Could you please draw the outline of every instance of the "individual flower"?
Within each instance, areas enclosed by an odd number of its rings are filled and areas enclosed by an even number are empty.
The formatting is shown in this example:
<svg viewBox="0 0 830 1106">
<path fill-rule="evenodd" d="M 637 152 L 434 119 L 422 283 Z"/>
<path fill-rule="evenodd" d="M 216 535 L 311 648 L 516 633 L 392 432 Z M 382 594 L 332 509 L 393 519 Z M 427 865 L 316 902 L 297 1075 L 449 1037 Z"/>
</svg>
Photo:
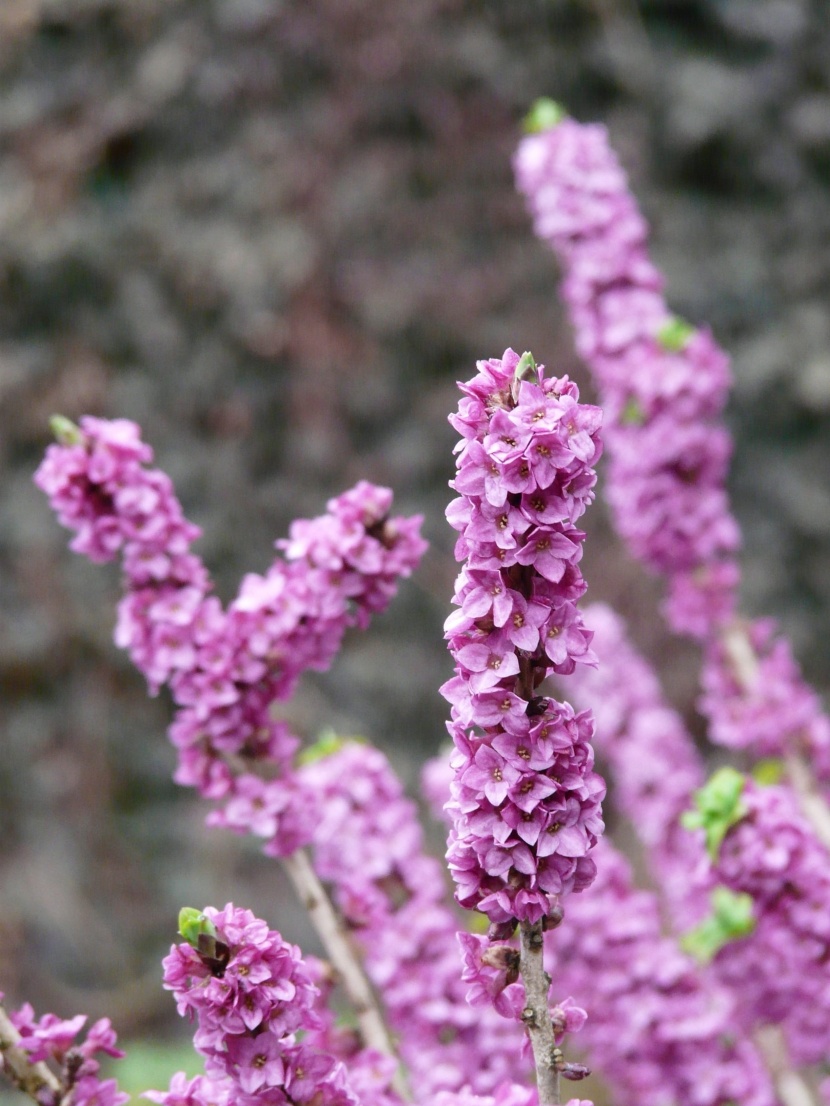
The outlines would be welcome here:
<svg viewBox="0 0 830 1106">
<path fill-rule="evenodd" d="M 519 951 L 505 943 L 496 943 L 481 935 L 459 932 L 458 937 L 462 950 L 464 967 L 461 978 L 470 985 L 467 994 L 467 1001 L 474 1007 L 492 1004 L 498 1013 L 507 1018 L 518 1019 L 525 1001 L 524 987 L 519 981 Z"/>
</svg>

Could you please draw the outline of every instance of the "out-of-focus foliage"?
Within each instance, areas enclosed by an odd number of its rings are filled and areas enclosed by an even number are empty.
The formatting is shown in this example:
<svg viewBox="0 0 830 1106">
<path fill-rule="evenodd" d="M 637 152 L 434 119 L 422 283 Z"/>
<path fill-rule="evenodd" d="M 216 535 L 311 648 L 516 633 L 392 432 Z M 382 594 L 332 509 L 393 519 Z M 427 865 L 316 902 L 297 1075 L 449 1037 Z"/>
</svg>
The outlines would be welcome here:
<svg viewBox="0 0 830 1106">
<path fill-rule="evenodd" d="M 168 1087 L 172 1075 L 183 1070 L 189 1078 L 203 1071 L 203 1060 L 194 1051 L 191 1039 L 159 1041 L 140 1040 L 125 1042 L 124 1047 L 126 1057 L 111 1064 L 108 1073 L 117 1078 L 119 1089 L 131 1095 L 136 1106 L 145 1101 L 138 1096 L 148 1090 Z"/>
</svg>

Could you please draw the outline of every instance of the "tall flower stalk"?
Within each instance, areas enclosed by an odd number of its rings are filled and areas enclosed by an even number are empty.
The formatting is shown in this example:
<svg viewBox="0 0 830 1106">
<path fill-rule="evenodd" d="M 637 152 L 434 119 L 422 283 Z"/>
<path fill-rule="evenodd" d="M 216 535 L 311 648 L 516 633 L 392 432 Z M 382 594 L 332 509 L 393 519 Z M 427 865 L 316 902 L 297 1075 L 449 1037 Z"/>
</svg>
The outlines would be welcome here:
<svg viewBox="0 0 830 1106">
<path fill-rule="evenodd" d="M 568 674 L 579 663 L 591 662 L 590 638 L 576 605 L 586 587 L 578 566 L 585 534 L 574 525 L 593 498 L 594 464 L 600 453 L 598 408 L 579 404 L 577 387 L 566 378 L 548 378 L 530 355 L 508 350 L 502 359 L 478 362 L 478 375 L 462 386 L 464 397 L 450 423 L 462 434 L 453 488 L 461 494 L 449 506 L 446 517 L 457 531 L 456 558 L 465 562 L 457 581 L 454 601 L 458 608 L 445 626 L 456 674 L 441 690 L 453 707 L 449 729 L 455 746 L 448 859 L 460 904 L 488 915 L 491 939 L 510 938 L 518 922 L 521 933 L 519 964 L 510 967 L 507 950 L 491 951 L 484 964 L 501 954 L 505 960 L 505 981 L 521 972 L 526 1000 L 521 1012 L 533 1049 L 541 1103 L 558 1102 L 562 1056 L 556 1049 L 548 1002 L 549 980 L 543 966 L 543 928 L 561 920 L 563 898 L 590 885 L 596 871 L 589 854 L 603 829 L 600 804 L 606 787 L 593 770 L 591 717 L 543 694 L 541 684 L 549 673 Z"/>
<path fill-rule="evenodd" d="M 366 979 L 300 847 L 311 841 L 319 814 L 317 793 L 305 785 L 292 763 L 300 742 L 272 713 L 273 704 L 290 696 L 304 670 L 328 668 L 348 627 L 368 625 L 371 615 L 386 608 L 400 579 L 411 574 L 426 546 L 419 533 L 420 518 L 391 517 L 392 492 L 363 481 L 329 503 L 327 515 L 293 522 L 288 540 L 277 543 L 285 557 L 277 557 L 265 575 L 247 574 L 236 599 L 225 610 L 213 594 L 208 571 L 191 547 L 201 531 L 186 519 L 168 475 L 150 466 L 153 455 L 134 422 L 84 417 L 78 426 L 58 417 L 52 422 L 58 441 L 50 447 L 35 477 L 63 524 L 75 532 L 70 548 L 100 563 L 122 557 L 124 589 L 115 637 L 156 691 L 167 683 L 178 710 L 169 735 L 180 756 L 175 779 L 223 805 L 209 816 L 208 823 L 265 838 L 264 852 L 285 859 L 286 869 L 304 901 L 315 899 L 321 937 L 351 998 L 366 1042 L 394 1056 L 394 1050 Z"/>
<path fill-rule="evenodd" d="M 830 720 L 802 676 L 785 639 L 778 637 L 770 620 L 751 623 L 737 615 L 740 532 L 729 503 L 725 479 L 733 443 L 722 418 L 730 384 L 729 361 L 708 330 L 691 326 L 672 314 L 664 297 L 664 278 L 649 259 L 648 229 L 603 126 L 574 121 L 550 102 L 541 101 L 528 118 L 529 134 L 521 141 L 514 160 L 517 185 L 531 210 L 536 234 L 554 249 L 563 270 L 561 294 L 574 330 L 577 350 L 593 374 L 603 408 L 609 460 L 606 491 L 617 528 L 635 556 L 666 579 L 669 591 L 663 610 L 671 629 L 697 638 L 704 646 L 701 710 L 710 721 L 712 739 L 719 744 L 750 749 L 759 757 L 784 756 L 792 785 L 802 792 L 802 805 L 825 840 L 830 840 L 830 814 L 817 806 L 810 770 L 827 798 L 830 793 Z"/>
</svg>

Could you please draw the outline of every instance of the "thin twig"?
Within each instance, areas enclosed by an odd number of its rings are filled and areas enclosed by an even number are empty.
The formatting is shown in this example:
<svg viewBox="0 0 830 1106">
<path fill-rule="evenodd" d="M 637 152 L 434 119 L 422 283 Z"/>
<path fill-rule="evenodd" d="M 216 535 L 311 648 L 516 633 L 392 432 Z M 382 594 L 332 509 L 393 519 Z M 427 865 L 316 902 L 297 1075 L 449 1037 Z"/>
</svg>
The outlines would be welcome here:
<svg viewBox="0 0 830 1106">
<path fill-rule="evenodd" d="M 386 1025 L 370 983 L 364 972 L 358 956 L 338 916 L 305 851 L 299 850 L 282 858 L 283 866 L 320 937 L 334 969 L 343 985 L 355 1012 L 364 1044 L 399 1061 L 393 1087 L 402 1099 L 410 1102 L 411 1096 L 405 1081 L 397 1052 Z"/>
<path fill-rule="evenodd" d="M 801 810 L 823 845 L 830 851 L 830 812 L 825 801 L 817 790 L 815 780 L 806 762 L 797 753 L 787 751 L 784 757 L 788 780 L 797 796 Z"/>
<path fill-rule="evenodd" d="M 758 659 L 749 638 L 746 624 L 737 620 L 722 630 L 721 638 L 723 646 L 735 679 L 742 691 L 747 694 L 753 690 L 758 681 L 760 669 Z"/>
<path fill-rule="evenodd" d="M 543 965 L 543 922 L 539 921 L 535 923 L 522 922 L 520 926 L 521 943 L 520 962 L 520 971 L 525 990 L 526 1002 L 522 1014 L 522 1020 L 528 1032 L 534 1058 L 538 1094 L 540 1106 L 560 1106 L 560 1076 L 556 1066 L 554 1052 L 555 1040 L 548 1002 L 550 979 Z"/>
<path fill-rule="evenodd" d="M 52 1071 L 42 1061 L 32 1062 L 26 1052 L 18 1047 L 21 1039 L 20 1035 L 9 1018 L 4 1008 L 0 1005 L 0 1055 L 2 1055 L 2 1070 L 17 1087 L 36 1101 L 39 1106 L 44 1106 L 45 1101 L 59 1102 L 63 1089 L 61 1083 Z"/>
<path fill-rule="evenodd" d="M 760 1050 L 773 1077 L 779 1099 L 783 1106 L 816 1106 L 817 1095 L 813 1093 L 802 1075 L 790 1067 L 786 1046 L 780 1027 L 769 1025 L 757 1031 L 755 1035 Z"/>
<path fill-rule="evenodd" d="M 811 825 L 822 844 L 830 850 L 830 810 L 817 788 L 815 779 L 803 757 L 796 750 L 798 742 L 797 736 L 782 753 L 788 781 L 796 795 L 801 812 Z M 722 642 L 734 676 L 743 693 L 748 694 L 752 692 L 760 678 L 760 666 L 744 625 L 740 623 L 735 623 L 722 632 Z"/>
</svg>

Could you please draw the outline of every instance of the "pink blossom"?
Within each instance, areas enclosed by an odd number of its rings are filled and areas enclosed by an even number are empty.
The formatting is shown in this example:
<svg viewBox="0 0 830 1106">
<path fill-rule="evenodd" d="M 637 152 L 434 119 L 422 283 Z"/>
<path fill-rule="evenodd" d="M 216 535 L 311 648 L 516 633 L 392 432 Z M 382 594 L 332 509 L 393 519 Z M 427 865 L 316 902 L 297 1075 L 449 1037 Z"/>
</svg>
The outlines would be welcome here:
<svg viewBox="0 0 830 1106">
<path fill-rule="evenodd" d="M 618 530 L 639 558 L 672 581 L 677 574 L 703 570 L 723 579 L 726 565 L 732 578 L 732 595 L 698 592 L 694 617 L 689 617 L 676 602 L 666 608 L 674 627 L 704 638 L 727 619 L 734 596 L 738 532 L 725 495 L 724 481 L 730 443 L 720 422 L 729 381 L 728 361 L 706 332 L 677 323 L 663 298 L 663 281 L 647 256 L 647 227 L 636 206 L 604 128 L 565 118 L 552 128 L 524 137 L 513 161 L 518 187 L 528 202 L 537 235 L 553 247 L 563 266 L 562 294 L 574 327 L 577 349 L 594 374 L 606 415 L 606 438 L 611 459 L 607 491 Z"/>
<path fill-rule="evenodd" d="M 494 924 L 505 924 L 511 917 L 538 921 L 559 897 L 589 884 L 593 868 L 586 855 L 603 829 L 598 809 L 604 788 L 593 781 L 590 720 L 534 692 L 549 671 L 570 672 L 578 662 L 591 663 L 590 637 L 573 602 L 586 590 L 578 567 L 585 535 L 573 526 L 592 498 L 595 476 L 589 465 L 599 456 L 599 411 L 578 404 L 578 391 L 569 379 L 549 379 L 525 357 L 519 377 L 519 356 L 508 350 L 501 361 L 479 362 L 478 375 L 461 387 L 466 394 L 451 422 L 462 432 L 455 489 L 464 493 L 448 507 L 448 520 L 461 534 L 455 556 L 469 560 L 458 578 L 454 600 L 461 610 L 447 620 L 446 630 L 456 674 L 440 689 L 453 708 L 449 729 L 456 746 L 451 800 L 447 807 L 453 821 L 447 856 L 461 904 L 487 913 Z"/>
<path fill-rule="evenodd" d="M 527 1062 L 521 1058 L 521 1027 L 497 1014 L 491 1003 L 472 1011 L 466 1003 L 456 936 L 458 917 L 444 902 L 445 888 L 441 866 L 427 855 L 415 805 L 407 799 L 386 758 L 376 749 L 349 741 L 333 753 L 301 767 L 302 780 L 321 795 L 321 816 L 315 836 L 315 866 L 323 878 L 333 883 L 335 896 L 365 954 L 368 973 L 383 997 L 390 1026 L 400 1036 L 400 1050 L 419 1101 L 442 1088 L 456 1091 L 468 1084 L 478 1093 L 489 1093 L 505 1078 L 526 1078 Z"/>
<path fill-rule="evenodd" d="M 117 1080 L 100 1078 L 100 1064 L 96 1057 L 101 1052 L 117 1059 L 125 1055 L 117 1046 L 117 1038 L 108 1018 L 99 1019 L 89 1030 L 82 1041 L 78 1042 L 77 1038 L 87 1020 L 85 1015 L 77 1015 L 70 1019 L 61 1019 L 50 1012 L 37 1019 L 32 1006 L 26 1002 L 19 1010 L 10 1012 L 10 1021 L 20 1035 L 19 1047 L 28 1054 L 31 1062 L 53 1061 L 59 1067 L 64 1098 L 79 1106 L 122 1106 L 129 1101 L 129 1095 L 118 1090 Z"/>
<path fill-rule="evenodd" d="M 266 851 L 279 856 L 309 841 L 314 814 L 309 795 L 294 784 L 291 760 L 298 741 L 271 718 L 272 705 L 291 696 L 303 671 L 328 668 L 349 626 L 365 627 L 371 615 L 389 605 L 399 578 L 410 575 L 426 546 L 419 534 L 420 518 L 391 517 L 392 492 L 364 482 L 329 502 L 325 516 L 293 522 L 288 539 L 277 544 L 284 551 L 264 576 L 246 575 L 237 597 L 225 611 L 212 595 L 208 572 L 191 548 L 200 531 L 185 519 L 168 476 L 147 466 L 153 457 L 133 422 L 83 418 L 74 435 L 79 441 L 51 446 L 35 478 L 64 524 L 76 532 L 71 547 L 97 561 L 123 553 L 126 593 L 120 605 L 115 639 L 145 675 L 153 693 L 168 683 L 178 710 L 169 734 L 179 753 L 176 782 L 197 787 L 206 797 L 228 801 L 211 822 L 266 837 Z M 227 758 L 242 758 L 251 771 L 236 785 Z M 269 762 L 273 782 L 255 784 L 256 762 Z"/>
</svg>

